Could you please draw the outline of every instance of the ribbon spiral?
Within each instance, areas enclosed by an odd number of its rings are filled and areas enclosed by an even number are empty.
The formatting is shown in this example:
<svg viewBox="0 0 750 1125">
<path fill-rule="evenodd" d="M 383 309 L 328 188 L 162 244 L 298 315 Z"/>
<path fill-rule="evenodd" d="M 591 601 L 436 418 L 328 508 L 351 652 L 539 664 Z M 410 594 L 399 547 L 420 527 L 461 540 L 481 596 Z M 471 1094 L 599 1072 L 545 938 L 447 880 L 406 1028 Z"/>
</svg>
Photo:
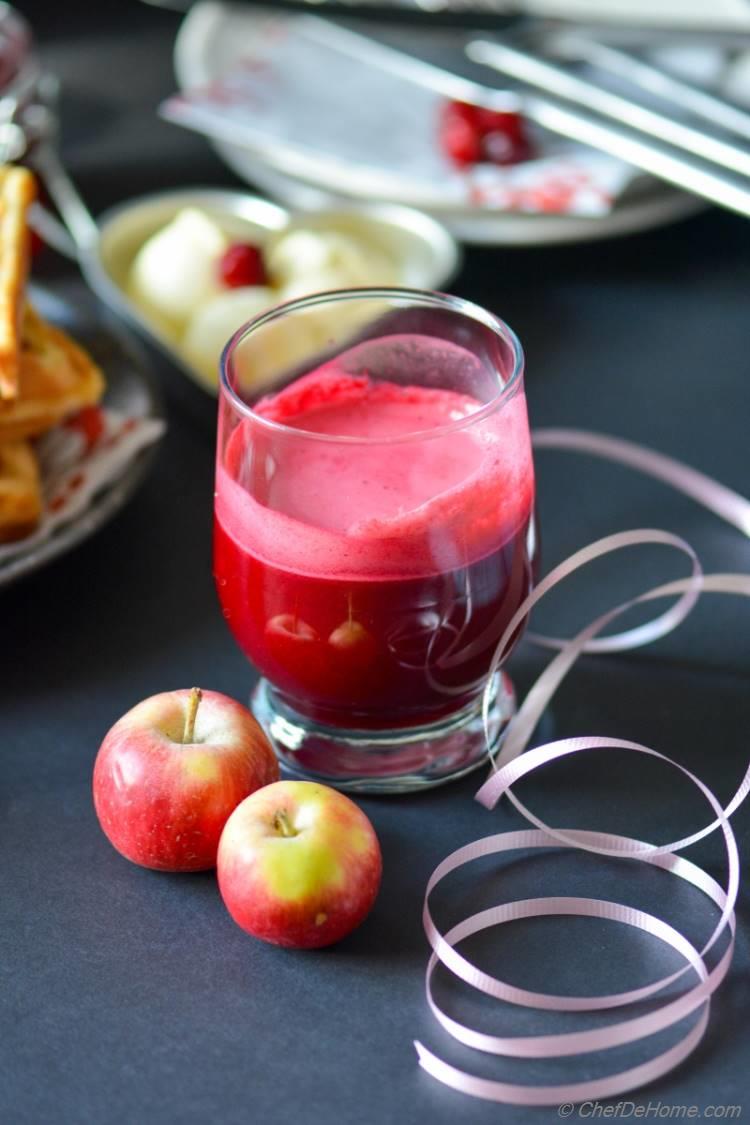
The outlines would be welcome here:
<svg viewBox="0 0 750 1125">
<path fill-rule="evenodd" d="M 526 695 L 511 723 L 489 777 L 474 796 L 490 810 L 505 794 L 534 828 L 487 836 L 454 851 L 434 870 L 424 894 L 423 925 L 432 950 L 426 973 L 426 995 L 429 1008 L 442 1027 L 457 1041 L 486 1053 L 519 1058 L 551 1059 L 597 1051 L 647 1038 L 699 1010 L 699 1018 L 672 1047 L 636 1066 L 584 1081 L 554 1085 L 518 1084 L 485 1079 L 450 1065 L 419 1042 L 414 1042 L 420 1065 L 436 1079 L 460 1092 L 499 1103 L 543 1106 L 609 1097 L 635 1089 L 673 1070 L 697 1047 L 707 1027 L 711 997 L 729 971 L 733 954 L 740 867 L 737 843 L 728 819 L 750 791 L 750 763 L 734 796 L 724 809 L 706 784 L 684 766 L 646 745 L 617 738 L 579 737 L 560 739 L 525 751 L 539 718 L 580 653 L 624 651 L 664 637 L 686 619 L 703 592 L 750 597 L 750 575 L 732 573 L 704 575 L 693 547 L 679 537 L 663 530 L 639 529 L 608 536 L 574 553 L 544 577 L 519 608 L 496 646 L 483 699 L 484 730 L 490 747 L 489 715 L 493 675 L 504 659 L 516 629 L 537 602 L 574 571 L 607 553 L 648 544 L 659 544 L 683 553 L 690 560 L 691 576 L 650 589 L 599 616 L 570 640 L 527 634 L 532 641 L 558 651 Z M 655 916 L 620 903 L 585 897 L 544 897 L 507 902 L 469 916 L 442 935 L 431 916 L 430 893 L 450 873 L 480 857 L 520 849 L 561 847 L 640 861 L 664 870 L 698 888 L 720 909 L 720 917 L 704 947 L 698 951 L 684 935 Z M 603 918 L 650 933 L 675 950 L 686 961 L 683 968 L 643 987 L 607 996 L 565 996 L 524 990 L 483 972 L 455 949 L 462 940 L 482 930 L 522 918 L 568 915 Z M 526 807 L 511 790 L 517 780 L 562 757 L 615 748 L 660 759 L 687 777 L 704 796 L 714 814 L 710 823 L 685 838 L 660 846 L 621 835 L 550 827 Z M 621 1019 L 607 1027 L 558 1034 L 510 1037 L 487 1035 L 457 1021 L 440 1008 L 433 995 L 432 977 L 438 963 L 481 992 L 504 1002 L 553 1012 L 614 1010 L 655 995 L 686 974 L 693 974 L 695 982 L 645 1015 Z M 750 537 L 750 501 L 708 477 L 661 454 L 619 439 L 577 430 L 549 429 L 534 432 L 534 447 L 582 452 L 619 462 L 672 485 Z M 728 870 L 726 890 L 698 866 L 676 853 L 718 829 L 724 836 Z M 635 628 L 599 639 L 600 632 L 635 605 L 670 597 L 678 598 L 664 613 Z M 725 949 L 711 969 L 705 956 L 726 936 Z"/>
</svg>

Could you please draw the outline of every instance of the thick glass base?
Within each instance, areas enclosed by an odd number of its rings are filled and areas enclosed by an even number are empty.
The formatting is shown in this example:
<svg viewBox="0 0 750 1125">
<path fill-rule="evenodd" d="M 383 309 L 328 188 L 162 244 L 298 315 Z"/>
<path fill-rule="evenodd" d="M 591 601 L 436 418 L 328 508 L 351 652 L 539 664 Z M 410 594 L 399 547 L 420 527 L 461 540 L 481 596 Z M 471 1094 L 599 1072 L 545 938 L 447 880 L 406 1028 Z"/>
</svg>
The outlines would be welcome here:
<svg viewBox="0 0 750 1125">
<path fill-rule="evenodd" d="M 347 730 L 316 724 L 289 707 L 266 680 L 261 679 L 251 699 L 254 713 L 268 735 L 283 768 L 296 777 L 319 781 L 342 790 L 378 794 L 409 793 L 455 780 L 488 762 L 488 749 L 483 726 L 481 698 L 450 717 L 433 724 L 396 730 Z M 490 743 L 493 752 L 499 747 L 507 725 L 516 708 L 514 688 L 505 672 L 495 675 L 489 719 Z"/>
</svg>

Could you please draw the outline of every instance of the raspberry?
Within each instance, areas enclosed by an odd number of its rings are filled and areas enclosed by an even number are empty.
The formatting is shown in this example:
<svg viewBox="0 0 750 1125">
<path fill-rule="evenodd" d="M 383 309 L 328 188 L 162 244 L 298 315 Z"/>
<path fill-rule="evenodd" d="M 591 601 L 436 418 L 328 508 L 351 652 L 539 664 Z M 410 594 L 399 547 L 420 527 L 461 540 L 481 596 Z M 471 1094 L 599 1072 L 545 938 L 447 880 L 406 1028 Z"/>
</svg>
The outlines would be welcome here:
<svg viewBox="0 0 750 1125">
<path fill-rule="evenodd" d="M 234 288 L 266 284 L 267 276 L 261 250 L 257 246 L 247 243 L 234 243 L 226 250 L 219 262 L 219 272 L 222 283 L 229 288 Z"/>
<path fill-rule="evenodd" d="M 519 163 L 533 157 L 533 149 L 527 135 L 525 121 L 521 114 L 510 111 L 491 110 L 456 101 L 447 101 L 441 108 L 439 138 L 442 151 L 459 167 L 467 167 L 483 161 L 500 165 L 507 165 Z"/>
</svg>

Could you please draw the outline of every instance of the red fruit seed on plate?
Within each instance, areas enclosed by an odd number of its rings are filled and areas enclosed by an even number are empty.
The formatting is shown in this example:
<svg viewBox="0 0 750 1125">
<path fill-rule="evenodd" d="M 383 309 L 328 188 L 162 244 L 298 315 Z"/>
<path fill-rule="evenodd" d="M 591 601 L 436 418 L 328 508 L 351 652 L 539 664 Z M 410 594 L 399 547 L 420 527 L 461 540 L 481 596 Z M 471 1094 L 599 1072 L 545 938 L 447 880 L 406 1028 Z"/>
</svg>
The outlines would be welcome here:
<svg viewBox="0 0 750 1125">
<path fill-rule="evenodd" d="M 219 263 L 219 272 L 222 283 L 229 288 L 234 288 L 257 285 L 265 285 L 267 281 L 267 276 L 261 250 L 257 246 L 247 243 L 237 243 L 231 245 L 225 252 Z"/>
</svg>

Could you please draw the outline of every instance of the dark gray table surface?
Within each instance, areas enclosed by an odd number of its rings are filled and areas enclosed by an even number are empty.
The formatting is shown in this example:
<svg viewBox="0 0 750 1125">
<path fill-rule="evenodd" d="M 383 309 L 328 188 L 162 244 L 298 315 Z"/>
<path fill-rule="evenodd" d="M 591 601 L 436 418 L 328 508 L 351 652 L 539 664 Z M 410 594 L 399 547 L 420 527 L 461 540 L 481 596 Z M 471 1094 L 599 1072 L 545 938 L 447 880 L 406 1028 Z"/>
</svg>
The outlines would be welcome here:
<svg viewBox="0 0 750 1125">
<path fill-rule="evenodd" d="M 420 922 L 421 896 L 430 871 L 450 850 L 481 835 L 520 825 L 508 808 L 487 814 L 471 799 L 478 777 L 416 798 L 362 801 L 384 845 L 383 889 L 369 922 L 336 949 L 299 955 L 256 943 L 235 927 L 221 905 L 213 875 L 164 876 L 137 869 L 116 855 L 98 830 L 89 793 L 92 764 L 104 731 L 133 703 L 152 692 L 199 683 L 244 699 L 252 676 L 224 626 L 211 584 L 212 434 L 172 405 L 170 429 L 149 480 L 119 517 L 76 551 L 0 595 L 0 1121 L 13 1125 L 371 1123 L 553 1121 L 555 1109 L 512 1109 L 469 1100 L 435 1083 L 417 1068 L 411 1040 L 419 1038 L 460 1066 L 511 1081 L 560 1081 L 644 1059 L 643 1046 L 548 1066 L 487 1059 L 451 1043 L 430 1018 L 422 995 L 427 949 Z M 499 313 L 517 329 L 528 355 L 528 395 L 533 425 L 584 426 L 651 444 L 749 494 L 750 340 L 748 312 L 750 224 L 715 211 L 670 228 L 620 241 L 561 248 L 472 251 L 453 289 Z M 134 4 L 73 6 L 64 22 L 59 6 L 30 2 L 50 64 L 64 77 L 65 156 L 94 209 L 160 185 L 233 181 L 202 141 L 156 120 L 153 107 L 172 87 L 170 53 L 177 17 Z M 748 608 L 741 600 L 713 597 L 675 635 L 640 653 L 581 661 L 554 703 L 545 734 L 603 733 L 645 741 L 691 767 L 727 801 L 744 773 L 750 722 Z M 708 570 L 749 570 L 750 544 L 737 533 L 659 484 L 582 458 L 547 452 L 537 458 L 545 568 L 599 535 L 625 527 L 658 526 L 684 534 L 698 548 Z M 706 822 L 708 812 L 690 788 L 665 767 L 615 753 L 554 767 L 523 784 L 523 797 L 554 824 L 608 828 L 663 842 Z M 602 922 L 517 923 L 472 946 L 484 965 L 527 987 L 608 991 L 636 985 L 678 962 L 654 941 Z M 667 877 L 585 857 L 554 855 L 486 863 L 452 883 L 453 901 L 441 894 L 435 908 L 444 924 L 499 898 L 557 893 L 614 896 L 660 913 L 701 943 L 714 917 L 701 896 Z M 749 903 L 743 891 L 737 955 L 730 976 L 714 1002 L 707 1038 L 682 1068 L 626 1099 L 654 1115 L 665 1106 L 750 1106 L 748 1094 Z M 633 553 L 569 586 L 539 612 L 539 628 L 573 629 L 616 600 L 680 573 L 681 564 L 658 550 Z M 528 1034 L 572 1025 L 521 1010 L 491 1009 L 440 981 L 441 992 L 488 1029 Z M 545 661 L 526 643 L 514 654 L 511 670 L 522 692 Z M 723 879 L 722 846 L 712 837 L 689 854 Z M 64 285 L 70 267 L 47 255 L 38 272 Z M 748 810 L 734 817 L 742 851 L 748 855 Z M 675 1040 L 669 1032 L 647 1045 L 652 1050 Z"/>
</svg>

